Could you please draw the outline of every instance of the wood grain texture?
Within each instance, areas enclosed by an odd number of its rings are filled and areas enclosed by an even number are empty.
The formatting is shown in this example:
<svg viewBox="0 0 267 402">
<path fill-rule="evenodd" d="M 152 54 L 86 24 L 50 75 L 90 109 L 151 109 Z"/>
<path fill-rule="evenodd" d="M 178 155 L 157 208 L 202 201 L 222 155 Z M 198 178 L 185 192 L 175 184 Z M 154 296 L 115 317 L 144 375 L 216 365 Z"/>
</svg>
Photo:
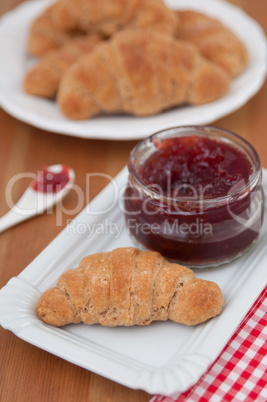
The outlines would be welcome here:
<svg viewBox="0 0 267 402">
<path fill-rule="evenodd" d="M 147 402 L 151 396 L 145 392 L 132 390 L 65 361 L 33 346 L 17 338 L 13 333 L 0 328 L 0 400 L 4 402 L 69 402 L 73 401 L 108 402 Z M 8 210 L 5 195 L 6 186 L 13 176 L 21 172 L 35 172 L 43 166 L 58 163 L 66 163 L 74 168 L 77 176 L 76 183 L 84 193 L 86 189 L 86 174 L 98 172 L 114 177 L 126 164 L 129 153 L 137 141 L 108 141 L 86 140 L 51 133 L 34 128 L 15 119 L 0 109 L 0 159 L 1 163 L 0 180 L 0 216 Z M 63 204 L 66 210 L 74 213 L 63 213 L 61 225 L 57 225 L 57 217 L 55 213 L 47 214 L 26 222 L 0 235 L 0 287 L 4 286 L 10 278 L 19 274 L 67 224 L 67 220 L 72 218 L 84 207 L 86 202 L 94 197 L 107 183 L 106 179 L 94 178 L 90 184 L 89 200 L 84 199 L 82 205 L 78 205 L 78 198 L 76 192 L 71 192 Z M 267 82 L 261 90 L 244 106 L 230 115 L 215 122 L 214 125 L 236 132 L 251 142 L 259 153 L 263 167 L 267 167 Z M 241 7 L 267 30 L 267 2 L 263 0 L 231 0 L 232 3 Z M 16 0 L 0 1 L 0 16 L 23 1 Z M 26 179 L 17 182 L 12 195 L 15 202 L 20 197 L 28 183 Z"/>
</svg>

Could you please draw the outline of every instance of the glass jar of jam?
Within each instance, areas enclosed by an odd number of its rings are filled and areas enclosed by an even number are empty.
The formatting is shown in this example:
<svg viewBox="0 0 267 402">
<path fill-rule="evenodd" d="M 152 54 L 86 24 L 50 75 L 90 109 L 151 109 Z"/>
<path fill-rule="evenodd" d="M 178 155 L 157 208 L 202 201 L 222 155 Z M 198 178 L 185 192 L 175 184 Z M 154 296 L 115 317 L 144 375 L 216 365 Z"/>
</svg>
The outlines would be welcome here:
<svg viewBox="0 0 267 402">
<path fill-rule="evenodd" d="M 186 126 L 167 129 L 159 132 L 138 143 L 131 152 L 128 163 L 129 177 L 124 196 L 124 210 L 127 228 L 134 242 L 139 248 L 158 251 L 167 259 L 192 267 L 206 267 L 219 265 L 228 262 L 241 255 L 251 246 L 258 237 L 262 225 L 264 206 L 264 198 L 261 183 L 262 175 L 259 157 L 251 145 L 238 135 L 225 130 L 209 126 Z"/>
</svg>

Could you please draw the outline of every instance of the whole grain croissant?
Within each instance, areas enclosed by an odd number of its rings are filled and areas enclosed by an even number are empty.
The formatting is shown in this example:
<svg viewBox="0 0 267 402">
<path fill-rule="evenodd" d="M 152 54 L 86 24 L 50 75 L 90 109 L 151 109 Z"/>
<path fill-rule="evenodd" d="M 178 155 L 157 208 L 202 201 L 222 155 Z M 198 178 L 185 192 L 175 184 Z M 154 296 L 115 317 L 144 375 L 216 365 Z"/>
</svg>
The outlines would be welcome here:
<svg viewBox="0 0 267 402">
<path fill-rule="evenodd" d="M 182 41 L 178 41 L 168 35 L 149 31 L 145 35 L 139 30 L 125 30 L 117 33 L 106 43 L 98 45 L 89 55 L 83 56 L 66 71 L 60 83 L 57 100 L 62 113 L 71 119 L 86 119 L 100 112 L 112 113 L 121 111 L 139 116 L 151 115 L 181 104 L 204 104 L 215 100 L 223 96 L 228 92 L 230 84 L 230 78 L 219 66 L 203 58 L 192 44 Z"/>
<path fill-rule="evenodd" d="M 51 17 L 53 11 L 56 6 L 56 2 L 50 6 L 40 15 L 34 20 L 30 28 L 28 39 L 27 46 L 29 53 L 34 56 L 39 57 L 49 50 L 57 48 L 61 46 L 74 37 L 83 35 L 81 31 L 76 29 L 70 30 L 63 30 L 56 25 L 54 23 Z"/>
<path fill-rule="evenodd" d="M 23 85 L 25 92 L 32 95 L 44 97 L 53 99 L 56 96 L 60 80 L 63 74 L 71 64 L 72 64 L 83 54 L 88 53 L 103 39 L 97 34 L 88 34 L 83 36 L 71 39 L 59 48 L 53 49 L 46 52 L 44 54 L 35 66 L 28 71 L 24 79 Z"/>
<path fill-rule="evenodd" d="M 202 13 L 196 12 L 192 10 L 175 11 L 179 22 L 177 34 L 178 38 L 183 39 L 192 43 L 196 46 L 203 56 L 224 68 L 227 73 L 232 77 L 234 77 L 241 73 L 248 64 L 248 53 L 246 47 L 234 33 L 218 20 Z"/>
<path fill-rule="evenodd" d="M 163 0 L 107 0 L 103 1 L 87 0 L 57 0 L 34 20 L 31 27 L 28 40 L 28 49 L 31 54 L 38 57 L 42 55 L 48 50 L 60 47 L 69 40 L 76 36 L 80 36 L 86 33 L 97 33 L 108 38 L 115 32 L 129 26 L 141 29 L 151 29 L 167 33 L 174 35 L 177 29 L 177 24 L 179 24 L 179 17 L 166 7 Z"/>
<path fill-rule="evenodd" d="M 97 32 L 109 37 L 119 30 L 123 29 L 127 26 L 138 28 L 151 28 L 174 34 L 179 20 L 176 19 L 173 13 L 165 4 L 163 0 L 107 0 L 103 1 L 87 0 L 58 0 L 55 4 L 52 14 L 52 19 L 55 25 L 62 29 L 81 29 L 87 32 Z"/>
<path fill-rule="evenodd" d="M 36 310 L 39 316 L 45 323 L 55 326 L 63 326 L 70 323 L 101 324 L 107 326 L 122 326 L 145 325 L 158 320 L 164 321 L 168 319 L 187 325 L 195 325 L 203 322 L 221 313 L 224 300 L 219 286 L 213 282 L 197 279 L 193 271 L 180 265 L 168 262 L 159 253 L 150 251 L 145 252 L 130 247 L 116 249 L 111 252 L 103 252 L 85 257 L 78 268 L 67 271 L 60 277 L 56 286 L 43 293 L 36 305 Z"/>
</svg>

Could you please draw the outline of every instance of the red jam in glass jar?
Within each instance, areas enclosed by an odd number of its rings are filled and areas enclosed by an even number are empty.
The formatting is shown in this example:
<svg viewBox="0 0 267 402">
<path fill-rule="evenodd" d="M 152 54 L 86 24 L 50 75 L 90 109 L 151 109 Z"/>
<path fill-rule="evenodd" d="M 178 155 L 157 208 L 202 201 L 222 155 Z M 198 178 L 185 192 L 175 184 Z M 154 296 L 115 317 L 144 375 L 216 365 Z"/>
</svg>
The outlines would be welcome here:
<svg viewBox="0 0 267 402">
<path fill-rule="evenodd" d="M 189 126 L 168 129 L 155 134 L 139 143 L 132 151 L 128 162 L 129 178 L 124 197 L 125 217 L 128 230 L 135 243 L 141 248 L 158 251 L 166 258 L 193 267 L 206 267 L 228 262 L 245 252 L 257 239 L 262 225 L 264 200 L 261 184 L 261 169 L 258 155 L 249 143 L 240 137 L 225 130 L 207 126 Z"/>
</svg>

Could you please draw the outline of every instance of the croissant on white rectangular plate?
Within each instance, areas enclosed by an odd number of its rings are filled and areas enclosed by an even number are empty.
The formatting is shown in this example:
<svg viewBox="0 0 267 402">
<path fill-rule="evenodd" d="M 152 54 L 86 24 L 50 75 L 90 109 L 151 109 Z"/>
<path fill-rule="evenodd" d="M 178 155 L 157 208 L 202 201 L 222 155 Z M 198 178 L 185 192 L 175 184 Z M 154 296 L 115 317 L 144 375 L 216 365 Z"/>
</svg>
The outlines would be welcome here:
<svg viewBox="0 0 267 402">
<path fill-rule="evenodd" d="M 187 325 L 194 325 L 199 324 L 221 313 L 224 300 L 222 292 L 216 283 L 196 278 L 192 270 L 175 263 L 170 263 L 157 252 L 147 251 L 141 251 L 135 248 L 129 247 L 116 249 L 110 252 L 102 252 L 85 257 L 80 263 L 79 267 L 65 272 L 59 279 L 56 286 L 44 292 L 37 303 L 36 310 L 39 316 L 45 323 L 58 327 L 71 323 L 100 324 L 111 327 L 116 326 L 148 325 L 153 321 L 164 321 L 169 319 L 175 322 Z"/>
</svg>

